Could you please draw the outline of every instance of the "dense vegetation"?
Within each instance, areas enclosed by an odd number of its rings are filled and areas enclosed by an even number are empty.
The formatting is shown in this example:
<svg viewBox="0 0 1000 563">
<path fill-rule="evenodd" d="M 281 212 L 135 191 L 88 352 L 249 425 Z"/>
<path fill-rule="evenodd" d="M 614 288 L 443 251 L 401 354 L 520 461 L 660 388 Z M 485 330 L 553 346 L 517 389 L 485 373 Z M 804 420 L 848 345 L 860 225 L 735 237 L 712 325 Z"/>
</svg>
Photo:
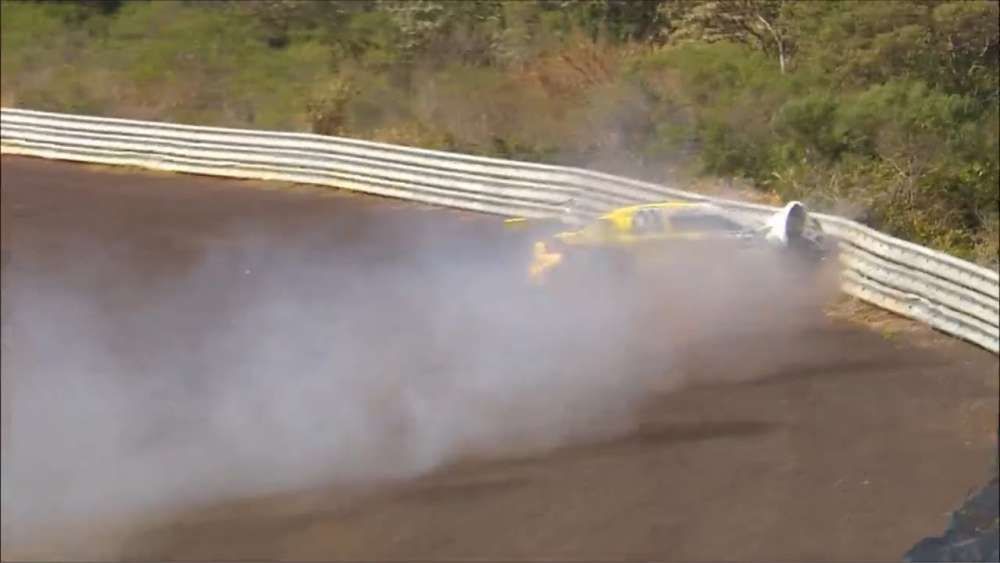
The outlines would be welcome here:
<svg viewBox="0 0 1000 563">
<path fill-rule="evenodd" d="M 3 105 L 206 124 L 304 130 L 522 159 L 575 164 L 686 186 L 700 177 L 719 178 L 856 217 L 886 231 L 996 266 L 998 229 L 998 107 L 998 3 L 991 1 L 912 0 L 848 2 L 768 0 L 696 1 L 561 0 L 456 2 L 419 0 L 293 1 L 81 1 L 71 2 L 2 2 L 2 97 Z"/>
</svg>

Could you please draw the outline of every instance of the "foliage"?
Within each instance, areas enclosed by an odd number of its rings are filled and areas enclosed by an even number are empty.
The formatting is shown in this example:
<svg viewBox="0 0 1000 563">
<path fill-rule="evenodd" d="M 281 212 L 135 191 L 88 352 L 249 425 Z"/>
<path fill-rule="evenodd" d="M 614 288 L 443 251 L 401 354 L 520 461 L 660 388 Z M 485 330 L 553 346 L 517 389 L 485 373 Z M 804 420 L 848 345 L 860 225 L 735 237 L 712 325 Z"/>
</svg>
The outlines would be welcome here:
<svg viewBox="0 0 1000 563">
<path fill-rule="evenodd" d="M 782 17 L 786 4 L 790 5 L 792 1 L 778 0 L 709 0 L 700 2 L 664 3 L 662 9 L 676 22 L 671 38 L 675 41 L 692 40 L 704 43 L 723 41 L 747 44 L 756 48 L 768 55 L 776 58 L 782 73 L 786 71 L 787 60 L 794 46 L 789 36 L 793 29 L 788 19 Z"/>
<path fill-rule="evenodd" d="M 577 164 L 675 184 L 694 175 L 743 180 L 764 192 L 802 199 L 816 208 L 848 213 L 883 230 L 993 265 L 997 264 L 1000 103 L 998 2 L 983 0 L 870 0 L 863 2 L 768 0 L 559 0 L 454 2 L 443 0 L 210 0 L 2 1 L 1 93 L 5 105 L 209 124 L 304 130 L 515 158 Z"/>
</svg>

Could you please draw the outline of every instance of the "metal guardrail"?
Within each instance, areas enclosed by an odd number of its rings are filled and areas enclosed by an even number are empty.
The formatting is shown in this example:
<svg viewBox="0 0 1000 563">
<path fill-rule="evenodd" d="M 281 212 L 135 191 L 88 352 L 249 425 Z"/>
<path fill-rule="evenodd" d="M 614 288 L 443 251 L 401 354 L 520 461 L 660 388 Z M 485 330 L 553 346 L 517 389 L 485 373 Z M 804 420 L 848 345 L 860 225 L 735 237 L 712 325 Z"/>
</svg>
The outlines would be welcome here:
<svg viewBox="0 0 1000 563">
<path fill-rule="evenodd" d="M 212 175 L 318 184 L 432 204 L 500 215 L 581 220 L 622 205 L 672 199 L 712 202 L 757 223 L 778 210 L 772 207 L 721 199 L 587 170 L 489 158 L 319 135 L 207 127 L 84 116 L 5 108 L 0 111 L 0 149 L 4 153 Z M 853 221 L 832 215 L 815 214 L 827 232 L 840 242 L 844 292 L 992 350 L 1000 353 L 1000 276 L 992 270 L 884 234 Z"/>
</svg>

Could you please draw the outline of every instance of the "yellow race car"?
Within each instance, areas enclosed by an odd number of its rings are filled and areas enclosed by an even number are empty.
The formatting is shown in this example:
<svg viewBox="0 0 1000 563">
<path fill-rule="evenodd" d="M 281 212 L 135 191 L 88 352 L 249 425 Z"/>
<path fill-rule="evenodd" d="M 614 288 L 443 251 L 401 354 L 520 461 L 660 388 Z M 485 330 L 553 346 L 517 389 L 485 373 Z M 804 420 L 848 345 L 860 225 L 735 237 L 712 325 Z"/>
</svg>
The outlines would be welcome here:
<svg viewBox="0 0 1000 563">
<path fill-rule="evenodd" d="M 698 253 L 726 247 L 780 249 L 798 256 L 805 255 L 815 260 L 823 260 L 828 252 L 821 227 L 800 202 L 791 202 L 762 226 L 751 226 L 730 212 L 710 203 L 672 201 L 619 208 L 605 214 L 581 228 L 560 231 L 544 240 L 535 241 L 532 248 L 532 260 L 528 270 L 529 280 L 535 284 L 543 284 L 556 272 L 584 268 L 591 272 L 596 269 L 613 272 L 635 271 L 636 265 L 646 257 L 662 256 L 673 249 Z M 527 226 L 531 221 L 523 219 L 508 219 L 508 227 Z"/>
</svg>

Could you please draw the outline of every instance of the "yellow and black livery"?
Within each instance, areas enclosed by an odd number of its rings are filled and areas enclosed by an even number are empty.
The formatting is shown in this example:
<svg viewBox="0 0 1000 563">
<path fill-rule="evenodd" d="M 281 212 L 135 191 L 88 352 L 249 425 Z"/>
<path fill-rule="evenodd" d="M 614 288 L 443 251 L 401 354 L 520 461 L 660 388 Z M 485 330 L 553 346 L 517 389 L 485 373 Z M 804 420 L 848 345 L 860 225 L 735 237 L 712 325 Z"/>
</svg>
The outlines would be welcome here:
<svg viewBox="0 0 1000 563">
<path fill-rule="evenodd" d="M 528 272 L 530 280 L 537 284 L 544 283 L 552 272 L 582 263 L 592 264 L 597 257 L 604 268 L 618 269 L 632 267 L 637 259 L 645 255 L 656 255 L 679 246 L 689 248 L 700 243 L 736 243 L 742 245 L 757 242 L 771 246 L 789 247 L 801 244 L 813 248 L 822 242 L 822 228 L 807 213 L 804 206 L 798 202 L 789 203 L 763 226 L 754 227 L 739 219 L 733 214 L 711 203 L 678 201 L 629 206 L 615 209 L 602 215 L 582 228 L 563 230 L 533 244 L 532 259 Z M 507 225 L 513 227 L 527 225 L 531 220 L 509 219 Z"/>
</svg>

